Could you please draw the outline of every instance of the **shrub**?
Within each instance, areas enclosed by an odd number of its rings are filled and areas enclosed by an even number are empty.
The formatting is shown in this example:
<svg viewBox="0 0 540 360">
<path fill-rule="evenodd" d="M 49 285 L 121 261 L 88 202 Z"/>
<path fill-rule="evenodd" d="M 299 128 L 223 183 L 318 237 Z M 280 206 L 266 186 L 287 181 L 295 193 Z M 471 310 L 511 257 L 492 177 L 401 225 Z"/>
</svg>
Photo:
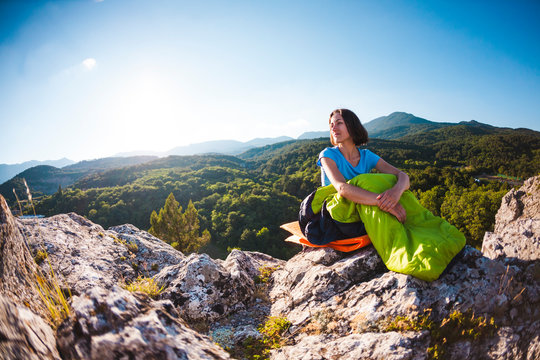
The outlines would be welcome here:
<svg viewBox="0 0 540 360">
<path fill-rule="evenodd" d="M 279 268 L 277 267 L 264 266 L 259 268 L 260 275 L 256 276 L 254 280 L 256 284 L 257 283 L 261 283 L 264 284 L 268 282 L 273 272 L 277 270 Z"/>
<path fill-rule="evenodd" d="M 281 345 L 281 337 L 289 328 L 293 324 L 284 317 L 272 317 L 267 318 L 269 319 L 257 329 L 262 334 L 263 338 L 262 343 L 271 349 L 279 348 Z"/>
</svg>

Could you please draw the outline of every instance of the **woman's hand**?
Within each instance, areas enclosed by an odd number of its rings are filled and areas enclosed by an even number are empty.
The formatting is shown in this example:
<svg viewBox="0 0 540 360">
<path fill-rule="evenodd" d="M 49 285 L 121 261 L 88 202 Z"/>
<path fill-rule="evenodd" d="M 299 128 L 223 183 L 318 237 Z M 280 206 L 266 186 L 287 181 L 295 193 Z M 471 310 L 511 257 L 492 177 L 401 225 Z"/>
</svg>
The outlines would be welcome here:
<svg viewBox="0 0 540 360">
<path fill-rule="evenodd" d="M 378 162 L 376 168 L 380 172 L 395 175 L 397 179 L 397 183 L 391 188 L 382 193 L 377 196 L 378 205 L 380 209 L 389 212 L 398 204 L 400 198 L 404 191 L 405 191 L 409 188 L 410 184 L 408 175 L 389 164 L 381 158 Z"/>
<path fill-rule="evenodd" d="M 388 190 L 378 195 L 376 199 L 378 200 L 378 205 L 381 210 L 388 212 L 392 209 L 397 205 L 402 194 L 402 192 L 394 186 Z"/>
<path fill-rule="evenodd" d="M 395 206 L 388 211 L 387 212 L 393 215 L 402 223 L 404 223 L 406 220 L 406 212 L 402 205 L 398 203 Z"/>
</svg>

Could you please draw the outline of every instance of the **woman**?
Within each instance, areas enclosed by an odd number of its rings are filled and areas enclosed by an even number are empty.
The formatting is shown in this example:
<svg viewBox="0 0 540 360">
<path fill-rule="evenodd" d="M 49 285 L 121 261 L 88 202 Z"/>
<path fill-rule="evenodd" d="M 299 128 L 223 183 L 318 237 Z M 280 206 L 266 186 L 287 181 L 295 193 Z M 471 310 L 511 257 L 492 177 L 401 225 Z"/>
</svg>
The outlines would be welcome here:
<svg viewBox="0 0 540 360">
<path fill-rule="evenodd" d="M 399 202 L 401 196 L 409 187 L 409 176 L 388 163 L 377 155 L 366 149 L 359 149 L 358 146 L 366 144 L 368 140 L 367 132 L 356 115 L 348 109 L 336 109 L 330 115 L 329 123 L 331 143 L 336 146 L 327 148 L 320 153 L 317 165 L 322 166 L 321 178 L 323 187 L 332 184 L 340 196 L 359 204 L 372 205 L 377 205 L 380 209 L 394 215 L 402 224 L 406 219 L 406 212 Z M 371 192 L 349 184 L 345 182 L 360 174 L 368 173 L 374 168 L 383 173 L 392 174 L 397 177 L 397 183 L 391 188 L 379 194 Z"/>
<path fill-rule="evenodd" d="M 302 202 L 299 217 L 299 226 L 306 238 L 311 244 L 324 245 L 336 240 L 350 239 L 367 233 L 371 242 L 384 263 L 389 270 L 412 275 L 427 281 L 432 281 L 438 278 L 455 255 L 464 247 L 466 240 L 457 228 L 423 208 L 411 192 L 406 190 L 410 187 L 408 176 L 368 150 L 357 148 L 368 141 L 367 132 L 353 112 L 345 109 L 338 109 L 331 113 L 329 123 L 333 147 L 323 150 L 320 154 L 317 164 L 322 167 L 322 185 L 334 185 L 320 187 Z M 374 168 L 383 174 L 367 174 Z M 384 213 L 394 215 L 399 221 Z M 407 221 L 405 207 L 409 214 Z"/>
</svg>

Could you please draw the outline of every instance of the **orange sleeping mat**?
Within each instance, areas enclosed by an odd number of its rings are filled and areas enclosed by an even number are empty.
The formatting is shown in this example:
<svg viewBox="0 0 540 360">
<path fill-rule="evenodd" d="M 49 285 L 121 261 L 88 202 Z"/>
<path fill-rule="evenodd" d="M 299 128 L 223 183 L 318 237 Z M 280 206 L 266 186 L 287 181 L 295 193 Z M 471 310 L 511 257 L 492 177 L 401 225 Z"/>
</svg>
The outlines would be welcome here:
<svg viewBox="0 0 540 360">
<path fill-rule="evenodd" d="M 368 235 L 352 238 L 334 241 L 324 245 L 316 245 L 309 242 L 305 237 L 300 229 L 299 222 L 295 221 L 281 225 L 280 227 L 285 230 L 293 234 L 284 240 L 286 241 L 312 247 L 330 247 L 336 250 L 344 252 L 350 252 L 371 244 L 370 239 Z"/>
</svg>

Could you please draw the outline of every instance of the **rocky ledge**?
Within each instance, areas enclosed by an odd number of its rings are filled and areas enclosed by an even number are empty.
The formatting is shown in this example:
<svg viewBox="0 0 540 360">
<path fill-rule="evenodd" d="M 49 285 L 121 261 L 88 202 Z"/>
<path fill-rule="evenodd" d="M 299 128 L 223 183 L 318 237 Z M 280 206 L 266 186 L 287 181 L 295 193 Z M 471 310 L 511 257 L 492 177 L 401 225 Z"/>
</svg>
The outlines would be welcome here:
<svg viewBox="0 0 540 360">
<path fill-rule="evenodd" d="M 388 271 L 373 248 L 368 247 L 351 254 L 343 254 L 327 248 L 304 250 L 286 262 L 258 252 L 232 251 L 226 260 L 215 260 L 204 254 L 184 255 L 153 236 L 128 224 L 106 230 L 73 212 L 42 219 L 15 219 L 0 196 L 0 359 L 212 359 L 249 358 L 256 353 L 275 359 L 540 359 L 540 177 L 528 179 L 522 188 L 510 191 L 504 198 L 496 219 L 495 232 L 486 234 L 482 251 L 466 246 L 437 281 L 431 283 Z M 36 284 L 36 275 L 58 282 L 69 303 L 69 316 L 53 322 Z M 252 344 L 267 345 L 257 328 L 270 317 L 289 321 L 277 347 L 267 353 Z M 162 291 L 152 297 L 145 293 L 128 291 L 125 286 L 140 277 L 153 278 Z"/>
</svg>

